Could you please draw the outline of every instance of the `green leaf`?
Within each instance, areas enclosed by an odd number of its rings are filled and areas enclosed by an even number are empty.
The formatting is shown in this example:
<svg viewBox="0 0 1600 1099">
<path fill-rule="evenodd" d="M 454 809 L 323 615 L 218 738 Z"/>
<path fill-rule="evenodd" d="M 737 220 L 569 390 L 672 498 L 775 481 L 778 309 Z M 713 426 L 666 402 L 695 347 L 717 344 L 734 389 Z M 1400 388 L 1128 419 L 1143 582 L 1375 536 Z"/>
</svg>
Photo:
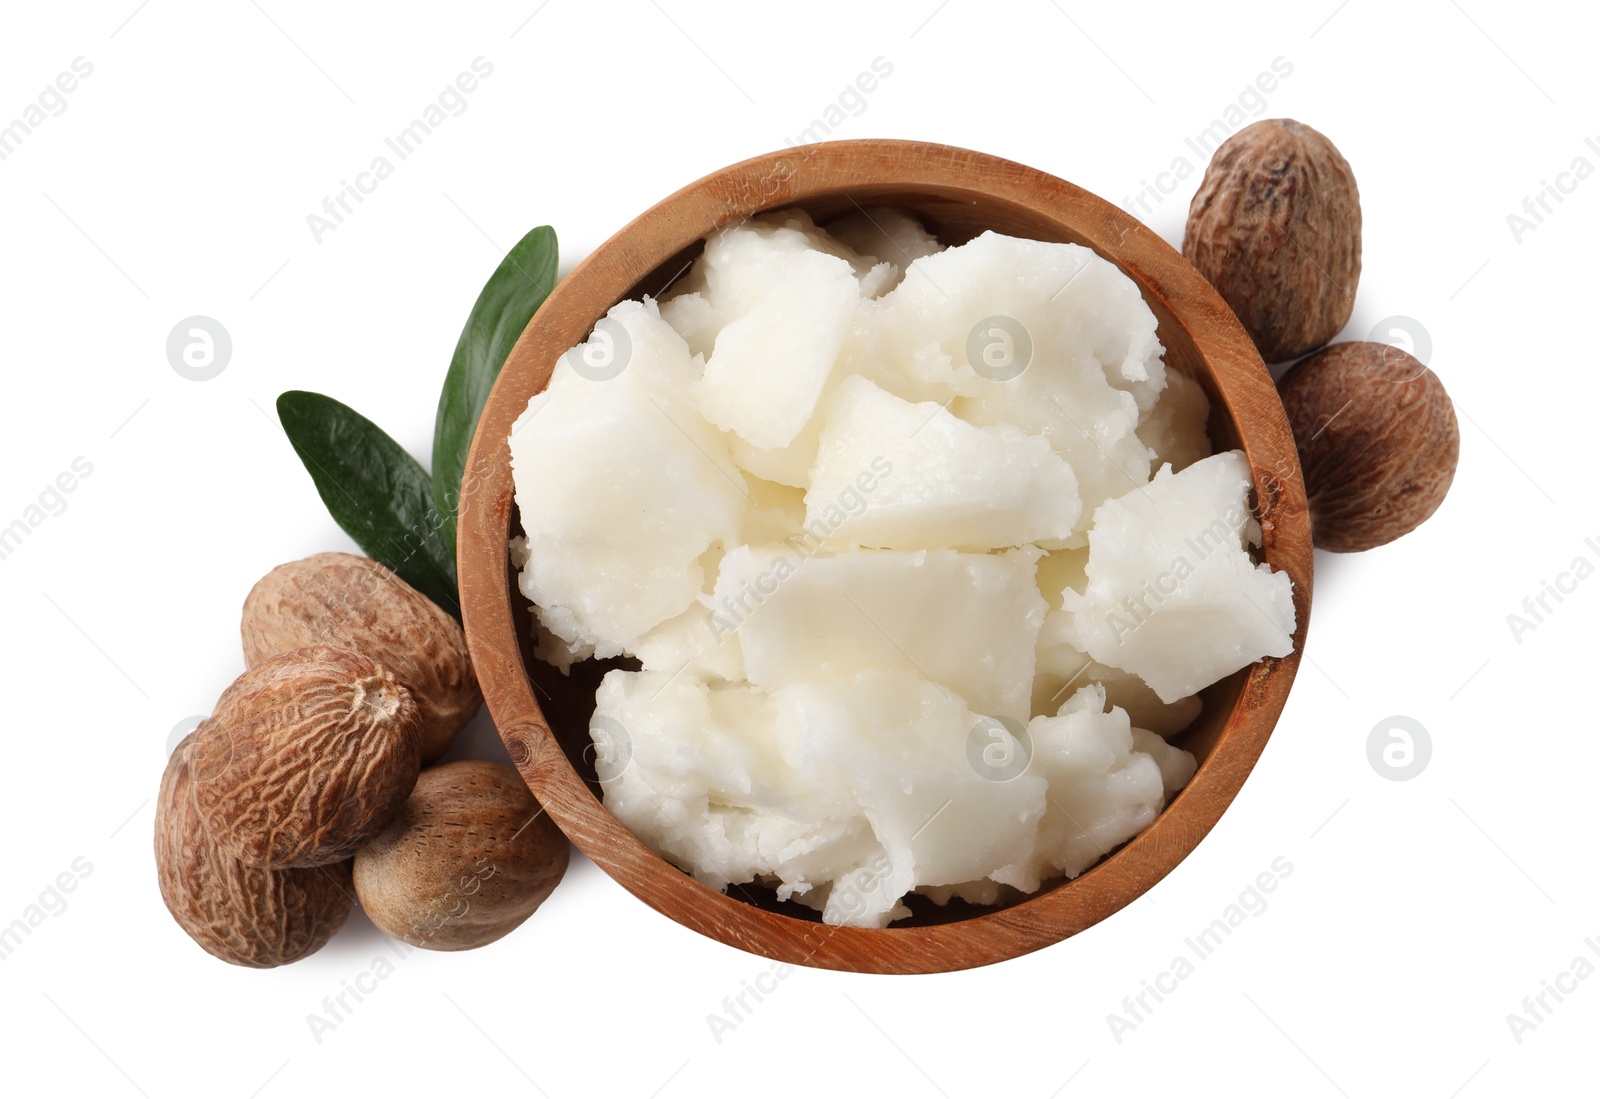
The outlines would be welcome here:
<svg viewBox="0 0 1600 1099">
<path fill-rule="evenodd" d="M 441 516 L 433 505 L 430 477 L 419 462 L 378 426 L 337 400 L 310 391 L 283 392 L 277 403 L 281 423 L 333 518 L 367 555 L 386 566 L 453 615 L 460 616 L 454 553 L 447 550 L 440 536 Z"/>
<path fill-rule="evenodd" d="M 440 537 L 453 558 L 456 545 L 456 520 L 468 454 L 481 412 L 511 348 L 555 284 L 558 254 L 556 234 L 550 226 L 540 226 L 530 231 L 509 252 L 482 289 L 461 334 L 439 400 L 434 434 L 432 490 L 436 510 L 444 519 Z"/>
</svg>

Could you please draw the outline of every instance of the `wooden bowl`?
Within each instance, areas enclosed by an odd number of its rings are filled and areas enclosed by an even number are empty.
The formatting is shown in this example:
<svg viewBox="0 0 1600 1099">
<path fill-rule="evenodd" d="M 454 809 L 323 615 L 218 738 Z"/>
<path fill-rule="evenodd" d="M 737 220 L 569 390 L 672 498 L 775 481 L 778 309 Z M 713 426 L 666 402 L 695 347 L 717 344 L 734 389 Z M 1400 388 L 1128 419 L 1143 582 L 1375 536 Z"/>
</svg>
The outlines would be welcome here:
<svg viewBox="0 0 1600 1099">
<path fill-rule="evenodd" d="M 516 765 L 543 807 L 581 850 L 637 897 L 689 928 L 735 947 L 781 961 L 851 971 L 894 973 L 951 971 L 1015 957 L 1072 936 L 1130 903 L 1175 867 L 1203 838 L 1240 789 L 1280 715 L 1306 635 L 1312 572 L 1310 527 L 1295 447 L 1275 388 L 1252 343 L 1226 304 L 1182 256 L 1127 213 L 1076 186 L 1029 167 L 963 149 L 903 140 L 828 142 L 760 156 L 713 173 L 667 198 L 624 227 L 560 283 L 518 340 L 484 410 L 465 476 L 459 526 L 459 575 L 467 639 L 488 706 Z M 1206 689 L 1203 715 L 1176 742 L 1196 755 L 1200 767 L 1189 784 L 1147 829 L 1076 880 L 1056 882 L 1008 907 L 938 906 L 912 897 L 913 916 L 885 930 L 826 926 L 811 911 L 754 886 L 716 893 L 653 853 L 601 804 L 587 727 L 600 674 L 620 662 L 585 662 L 567 678 L 532 657 L 531 613 L 509 560 L 508 539 L 519 532 L 507 440 L 515 419 L 546 384 L 559 355 L 582 341 L 612 304 L 644 294 L 659 295 L 700 251 L 703 235 L 761 211 L 798 205 L 818 220 L 885 203 L 911 210 L 946 244 L 959 244 L 985 230 L 1088 246 L 1132 276 L 1157 317 L 1167 363 L 1201 382 L 1212 402 L 1211 437 L 1218 450 L 1242 446 L 1252 466 L 1264 538 L 1261 557 L 1293 580 L 1298 627 L 1292 656 L 1262 661 Z"/>
</svg>

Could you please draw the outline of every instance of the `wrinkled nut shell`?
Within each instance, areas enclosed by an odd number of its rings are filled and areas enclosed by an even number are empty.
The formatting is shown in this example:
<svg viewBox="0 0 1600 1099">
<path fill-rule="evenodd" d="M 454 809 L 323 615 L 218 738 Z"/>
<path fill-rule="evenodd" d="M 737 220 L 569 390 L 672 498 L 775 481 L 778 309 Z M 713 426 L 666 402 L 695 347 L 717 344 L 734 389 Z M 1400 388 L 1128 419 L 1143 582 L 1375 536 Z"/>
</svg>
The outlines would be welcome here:
<svg viewBox="0 0 1600 1099">
<path fill-rule="evenodd" d="M 423 771 L 401 814 L 355 858 L 354 884 L 363 909 L 381 930 L 416 947 L 439 950 L 465 950 L 499 940 L 529 917 L 560 882 L 568 864 L 569 844 L 515 772 L 489 761 L 460 761 Z"/>
<path fill-rule="evenodd" d="M 246 665 L 252 668 L 275 656 L 305 646 L 323 644 L 358 652 L 387 667 L 412 695 L 421 714 L 422 760 L 426 763 L 444 754 L 454 736 L 480 710 L 482 699 L 460 625 L 450 615 L 387 568 L 369 559 L 345 553 L 325 553 L 276 567 L 254 586 L 244 604 L 241 628 Z"/>
<path fill-rule="evenodd" d="M 1280 381 L 1279 389 L 1296 442 L 1310 509 L 1314 545 L 1334 552 L 1357 552 L 1390 542 L 1416 528 L 1437 510 L 1452 483 L 1459 454 L 1459 430 L 1452 403 L 1437 375 L 1402 349 L 1372 341 L 1335 344 L 1295 365 Z"/>
<path fill-rule="evenodd" d="M 1220 293 L 1245 327 L 1267 363 L 1286 361 L 1320 347 L 1339 333 L 1351 316 L 1361 265 L 1361 212 L 1355 179 L 1348 163 L 1326 136 L 1292 119 L 1259 120 L 1228 139 L 1216 150 L 1190 207 L 1182 253 Z"/>
<path fill-rule="evenodd" d="M 248 868 L 216 848 L 208 838 L 196 808 L 186 758 L 195 738 L 193 733 L 172 753 L 162 779 L 155 818 L 155 853 L 161 897 L 178 925 L 209 954 L 234 965 L 266 969 L 304 958 L 324 946 L 344 922 L 352 906 L 351 864 L 344 862 L 322 867 L 275 870 Z"/>
<path fill-rule="evenodd" d="M 244 673 L 224 692 L 213 714 L 196 729 L 190 763 L 197 809 L 215 845 L 247 865 L 266 868 L 317 866 L 349 859 L 399 811 L 420 772 L 419 716 L 413 699 L 388 670 L 364 655 L 316 645 L 283 654 Z"/>
</svg>

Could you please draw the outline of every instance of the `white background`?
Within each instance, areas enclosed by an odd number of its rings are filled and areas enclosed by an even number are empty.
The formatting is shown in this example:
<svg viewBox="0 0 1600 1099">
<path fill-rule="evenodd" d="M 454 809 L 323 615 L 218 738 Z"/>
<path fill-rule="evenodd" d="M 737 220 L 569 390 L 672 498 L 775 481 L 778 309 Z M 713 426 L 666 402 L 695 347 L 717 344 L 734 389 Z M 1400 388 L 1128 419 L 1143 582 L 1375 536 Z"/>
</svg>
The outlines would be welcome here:
<svg viewBox="0 0 1600 1099">
<path fill-rule="evenodd" d="M 7 5 L 0 30 L 0 123 L 20 112 L 80 55 L 94 71 L 0 166 L 0 290 L 4 379 L 0 526 L 18 518 L 80 456 L 93 471 L 0 567 L 8 751 L 0 800 L 0 925 L 20 917 L 78 857 L 92 868 L 0 966 L 5 1090 L 160 1096 L 328 1094 L 352 1086 L 403 1094 L 692 1095 L 723 1089 L 830 1087 L 848 1094 L 1046 1096 L 1199 1089 L 1203 1094 L 1477 1096 L 1589 1090 L 1600 980 L 1587 979 L 1519 1042 L 1506 1019 L 1600 937 L 1590 780 L 1600 756 L 1588 707 L 1600 580 L 1587 579 L 1519 640 L 1506 617 L 1600 541 L 1589 460 L 1597 385 L 1589 328 L 1600 180 L 1586 178 L 1519 241 L 1506 217 L 1581 156 L 1600 167 L 1593 16 L 1487 1 L 1203 6 L 1080 2 L 749 5 L 558 0 L 429 7 L 128 0 L 98 5 Z M 174 723 L 204 712 L 241 667 L 237 609 L 254 579 L 284 560 L 351 545 L 328 518 L 272 415 L 279 391 L 312 387 L 353 403 L 426 458 L 437 390 L 468 307 L 506 246 L 543 221 L 560 231 L 564 270 L 646 206 L 710 170 L 787 143 L 880 56 L 894 69 L 834 137 L 895 136 L 965 145 L 1041 167 L 1119 202 L 1186 153 L 1197 168 L 1147 219 L 1176 244 L 1201 165 L 1185 145 L 1280 56 L 1294 67 L 1263 108 L 1325 131 L 1353 163 L 1364 203 L 1364 270 L 1350 339 L 1395 314 L 1420 321 L 1461 417 L 1462 455 L 1453 493 L 1431 523 L 1398 543 L 1357 557 L 1317 556 L 1313 623 L 1299 678 L 1274 738 L 1238 800 L 1199 848 L 1144 899 L 1073 940 L 986 970 L 922 979 L 796 971 L 719 1043 L 706 1019 L 770 964 L 699 937 L 647 909 L 581 857 L 540 913 L 510 938 L 471 954 L 413 953 L 320 1043 L 306 1022 L 389 947 L 360 913 L 313 959 L 268 973 L 228 968 L 185 939 L 159 902 L 151 853 L 152 799 Z M 480 55 L 494 73 L 344 224 L 317 243 L 305 219 Z M 1269 901 L 1119 1042 L 1106 1021 L 1280 855 L 1294 866 Z M 215 381 L 185 381 L 166 362 L 167 332 L 194 313 L 223 322 L 235 352 Z M 1367 760 L 1368 733 L 1391 714 L 1416 718 L 1431 732 L 1432 760 L 1415 780 L 1386 780 Z M 473 747 L 499 749 L 486 723 Z"/>
</svg>

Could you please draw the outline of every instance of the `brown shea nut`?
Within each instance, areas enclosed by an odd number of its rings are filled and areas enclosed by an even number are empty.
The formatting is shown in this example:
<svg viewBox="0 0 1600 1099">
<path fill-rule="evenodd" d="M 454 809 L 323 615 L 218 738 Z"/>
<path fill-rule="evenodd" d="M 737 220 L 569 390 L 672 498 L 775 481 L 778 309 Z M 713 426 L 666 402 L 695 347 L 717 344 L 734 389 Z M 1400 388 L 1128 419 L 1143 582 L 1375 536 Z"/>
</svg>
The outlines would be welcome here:
<svg viewBox="0 0 1600 1099">
<path fill-rule="evenodd" d="M 1314 546 L 1336 552 L 1356 552 L 1385 544 L 1415 529 L 1438 509 L 1452 482 L 1459 454 L 1458 424 L 1451 401 L 1437 375 L 1401 348 L 1374 342 L 1337 343 L 1301 361 L 1283 376 L 1278 386 L 1298 450 L 1310 510 Z"/>
<path fill-rule="evenodd" d="M 413 696 L 421 715 L 422 760 L 426 763 L 443 755 L 456 733 L 477 713 L 483 703 L 460 625 L 449 614 L 386 567 L 368 558 L 332 551 L 276 567 L 256 584 L 245 601 L 240 629 L 248 668 L 299 647 L 322 644 L 356 651 L 387 667 Z"/>
<path fill-rule="evenodd" d="M 163 774 L 156 812 L 154 845 L 160 891 L 167 908 L 180 927 L 207 952 L 233 965 L 268 969 L 306 957 L 325 945 L 346 919 L 352 906 L 351 864 L 347 861 L 326 866 L 277 870 L 249 868 L 216 848 L 207 835 L 195 805 L 187 758 L 196 735 L 191 734 L 174 751 Z"/>
<path fill-rule="evenodd" d="M 419 774 L 419 716 L 410 694 L 387 669 L 365 656 L 338 648 L 315 646 L 290 651 L 245 672 L 224 692 L 212 715 L 195 730 L 189 764 L 197 810 L 216 846 L 249 866 L 272 868 L 317 866 L 349 859 L 399 811 Z"/>
<path fill-rule="evenodd" d="M 1322 346 L 1340 331 L 1351 317 L 1361 265 L 1361 214 L 1356 183 L 1349 165 L 1329 139 L 1310 127 L 1288 118 L 1256 121 L 1222 143 L 1215 152 L 1190 207 L 1182 253 L 1218 291 L 1238 317 L 1267 363 L 1284 362 Z"/>
<path fill-rule="evenodd" d="M 569 843 L 541 808 L 517 773 L 489 761 L 459 761 L 424 770 L 401 814 L 355 857 L 354 884 L 362 907 L 380 931 L 417 947 L 438 950 L 463 950 L 483 946 L 506 935 L 530 917 L 561 880 L 569 861 Z"/>
</svg>

